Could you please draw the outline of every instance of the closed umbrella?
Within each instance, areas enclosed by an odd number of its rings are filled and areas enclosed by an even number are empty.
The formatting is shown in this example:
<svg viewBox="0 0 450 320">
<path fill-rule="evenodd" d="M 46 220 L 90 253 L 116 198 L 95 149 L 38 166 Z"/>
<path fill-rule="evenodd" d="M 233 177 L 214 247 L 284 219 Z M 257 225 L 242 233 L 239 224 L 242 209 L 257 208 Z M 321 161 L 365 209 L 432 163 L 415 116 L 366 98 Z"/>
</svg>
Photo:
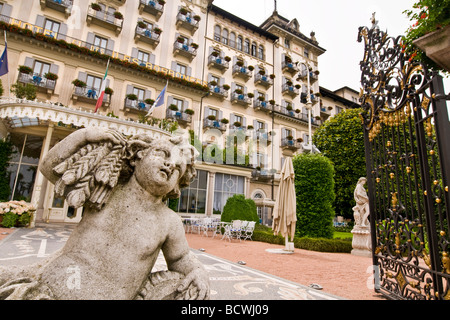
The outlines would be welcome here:
<svg viewBox="0 0 450 320">
<path fill-rule="evenodd" d="M 286 250 L 289 250 L 288 245 L 288 237 L 290 237 L 292 242 L 293 240 L 295 232 L 297 219 L 296 214 L 296 195 L 294 181 L 295 176 L 292 159 L 291 157 L 287 157 L 282 168 L 280 183 L 273 213 L 273 221 L 272 228 L 275 235 L 281 234 L 286 240 Z"/>
</svg>

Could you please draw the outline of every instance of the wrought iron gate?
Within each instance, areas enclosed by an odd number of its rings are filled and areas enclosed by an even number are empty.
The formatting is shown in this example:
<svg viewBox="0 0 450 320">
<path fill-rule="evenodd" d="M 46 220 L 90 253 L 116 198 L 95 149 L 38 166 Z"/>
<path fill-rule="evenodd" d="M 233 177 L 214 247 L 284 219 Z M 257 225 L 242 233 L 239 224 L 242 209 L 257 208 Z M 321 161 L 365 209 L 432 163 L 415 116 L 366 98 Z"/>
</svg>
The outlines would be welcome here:
<svg viewBox="0 0 450 320">
<path fill-rule="evenodd" d="M 450 198 L 449 194 L 450 172 L 450 119 L 446 101 L 450 97 L 445 95 L 442 78 L 437 74 L 429 72 L 423 64 L 409 58 L 404 52 L 400 37 L 390 37 L 375 24 L 370 28 L 359 28 L 358 42 L 365 42 L 364 58 L 361 63 L 362 79 L 361 101 L 363 109 L 361 116 L 365 130 L 366 163 L 372 237 L 373 262 L 375 267 L 375 290 L 395 299 L 450 299 Z"/>
</svg>

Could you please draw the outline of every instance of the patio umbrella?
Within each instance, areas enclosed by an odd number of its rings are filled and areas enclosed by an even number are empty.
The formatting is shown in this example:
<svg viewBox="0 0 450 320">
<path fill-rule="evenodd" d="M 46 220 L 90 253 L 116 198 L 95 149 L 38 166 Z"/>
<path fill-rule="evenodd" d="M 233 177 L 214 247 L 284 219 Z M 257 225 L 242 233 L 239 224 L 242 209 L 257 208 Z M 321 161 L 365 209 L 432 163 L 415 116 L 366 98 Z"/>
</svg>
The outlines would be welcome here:
<svg viewBox="0 0 450 320">
<path fill-rule="evenodd" d="M 288 237 L 290 237 L 292 242 L 294 237 L 297 219 L 296 214 L 296 195 L 294 183 L 295 174 L 294 172 L 292 159 L 291 157 L 287 157 L 284 163 L 281 173 L 281 177 L 277 196 L 273 213 L 273 221 L 272 228 L 275 235 L 281 234 L 286 240 L 286 250 L 289 250 L 288 245 Z"/>
</svg>

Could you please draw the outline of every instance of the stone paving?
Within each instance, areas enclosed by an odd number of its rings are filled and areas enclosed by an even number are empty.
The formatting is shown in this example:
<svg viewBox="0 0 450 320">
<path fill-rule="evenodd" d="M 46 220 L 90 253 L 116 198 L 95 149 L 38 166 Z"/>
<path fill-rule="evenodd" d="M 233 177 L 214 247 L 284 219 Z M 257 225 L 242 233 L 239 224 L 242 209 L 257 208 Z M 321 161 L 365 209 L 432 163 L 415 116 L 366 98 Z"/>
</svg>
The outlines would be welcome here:
<svg viewBox="0 0 450 320">
<path fill-rule="evenodd" d="M 210 255 L 192 248 L 193 252 L 204 265 L 210 276 L 211 290 L 211 300 L 344 300 L 342 298 L 289 281 L 251 268 Z M 74 226 L 57 226 L 49 225 L 44 227 L 38 227 L 31 229 L 19 229 L 0 242 L 0 265 L 6 266 L 11 265 L 25 265 L 37 262 L 46 258 L 65 244 Z M 152 271 L 161 271 L 167 268 L 161 253 Z"/>
</svg>

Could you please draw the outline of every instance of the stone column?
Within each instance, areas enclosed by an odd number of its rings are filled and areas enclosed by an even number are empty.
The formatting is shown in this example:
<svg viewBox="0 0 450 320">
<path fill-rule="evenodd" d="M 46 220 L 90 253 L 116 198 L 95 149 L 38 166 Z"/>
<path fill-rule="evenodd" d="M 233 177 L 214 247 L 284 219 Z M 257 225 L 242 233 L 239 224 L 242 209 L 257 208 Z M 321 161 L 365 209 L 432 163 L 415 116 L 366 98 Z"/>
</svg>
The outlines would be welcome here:
<svg viewBox="0 0 450 320">
<path fill-rule="evenodd" d="M 34 207 L 38 209 L 39 202 L 41 198 L 42 186 L 44 181 L 44 177 L 41 172 L 37 170 L 32 197 L 31 202 Z M 49 150 L 54 127 L 54 123 L 49 123 L 47 132 L 41 152 L 40 158 L 39 162 L 43 161 L 47 154 Z M 36 213 L 35 213 L 29 227 L 32 228 L 35 226 Z"/>
<path fill-rule="evenodd" d="M 215 172 L 208 172 L 208 181 L 207 196 L 206 211 L 206 215 L 208 216 L 212 216 L 213 214 L 214 191 L 215 183 Z"/>
<path fill-rule="evenodd" d="M 353 249 L 351 252 L 352 255 L 371 257 L 372 255 L 371 237 L 370 226 L 355 226 L 351 232 L 353 235 L 352 245 Z"/>
</svg>

